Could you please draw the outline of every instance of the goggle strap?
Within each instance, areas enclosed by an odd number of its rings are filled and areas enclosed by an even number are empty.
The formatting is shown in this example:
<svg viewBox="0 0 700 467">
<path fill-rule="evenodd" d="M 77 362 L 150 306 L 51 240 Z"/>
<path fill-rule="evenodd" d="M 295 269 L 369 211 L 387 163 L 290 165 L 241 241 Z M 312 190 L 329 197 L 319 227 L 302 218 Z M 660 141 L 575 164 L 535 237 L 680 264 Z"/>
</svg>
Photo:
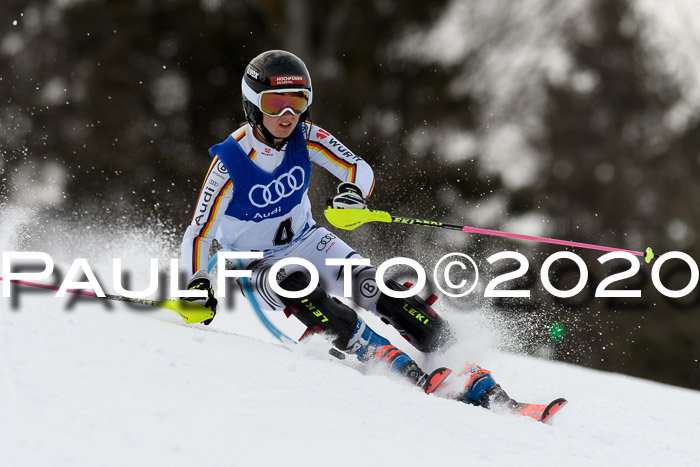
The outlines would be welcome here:
<svg viewBox="0 0 700 467">
<path fill-rule="evenodd" d="M 260 98 L 261 96 L 257 93 L 246 83 L 245 78 L 243 78 L 241 88 L 242 86 L 242 92 L 245 98 L 251 102 L 257 107 L 260 108 Z"/>
</svg>

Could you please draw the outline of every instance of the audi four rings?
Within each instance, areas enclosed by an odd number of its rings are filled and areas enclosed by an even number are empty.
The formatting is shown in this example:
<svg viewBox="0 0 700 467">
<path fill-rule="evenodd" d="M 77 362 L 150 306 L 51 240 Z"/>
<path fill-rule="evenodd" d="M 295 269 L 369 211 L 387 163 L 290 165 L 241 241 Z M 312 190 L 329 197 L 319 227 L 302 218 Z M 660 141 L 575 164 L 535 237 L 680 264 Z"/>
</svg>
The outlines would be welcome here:
<svg viewBox="0 0 700 467">
<path fill-rule="evenodd" d="M 293 168 L 290 172 L 283 174 L 275 180 L 266 185 L 258 184 L 252 187 L 249 193 L 249 200 L 256 207 L 261 208 L 278 203 L 283 199 L 290 196 L 304 186 L 305 176 L 305 171 L 299 166 Z M 274 185 L 275 195 L 271 190 Z"/>
</svg>

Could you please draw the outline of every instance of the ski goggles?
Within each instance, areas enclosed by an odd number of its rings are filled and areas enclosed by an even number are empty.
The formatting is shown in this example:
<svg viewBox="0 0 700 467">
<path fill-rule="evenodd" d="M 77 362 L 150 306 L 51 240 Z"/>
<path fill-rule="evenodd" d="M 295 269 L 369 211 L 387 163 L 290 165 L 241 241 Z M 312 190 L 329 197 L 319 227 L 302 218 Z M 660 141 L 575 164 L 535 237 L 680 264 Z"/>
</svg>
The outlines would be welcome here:
<svg viewBox="0 0 700 467">
<path fill-rule="evenodd" d="M 308 90 L 289 90 L 284 92 L 270 91 L 265 91 L 260 94 L 259 107 L 262 112 L 269 116 L 276 117 L 281 116 L 288 108 L 296 115 L 302 114 L 308 107 L 310 94 Z"/>
<path fill-rule="evenodd" d="M 242 84 L 242 92 L 246 99 L 253 103 L 265 114 L 272 117 L 279 117 L 289 109 L 293 114 L 299 115 L 306 111 L 312 100 L 312 94 L 310 90 L 301 88 L 273 90 L 265 91 L 257 94 L 243 79 Z"/>
</svg>

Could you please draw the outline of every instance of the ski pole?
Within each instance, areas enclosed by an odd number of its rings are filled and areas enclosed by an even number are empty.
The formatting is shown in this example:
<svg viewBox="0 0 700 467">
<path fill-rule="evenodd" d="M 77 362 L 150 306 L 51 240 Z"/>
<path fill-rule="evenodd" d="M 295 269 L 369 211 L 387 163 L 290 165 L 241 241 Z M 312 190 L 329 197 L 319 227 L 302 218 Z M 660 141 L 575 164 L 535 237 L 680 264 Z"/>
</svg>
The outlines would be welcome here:
<svg viewBox="0 0 700 467">
<path fill-rule="evenodd" d="M 253 293 L 253 289 L 249 279 L 244 277 L 239 278 L 244 297 L 248 300 L 256 315 L 268 332 L 283 344 L 296 344 L 296 342 L 275 326 L 270 320 L 260 306 Z M 218 250 L 209 260 L 207 268 L 207 272 L 211 274 L 213 270 L 217 265 L 218 259 Z M 239 268 L 245 269 L 241 261 L 236 259 Z"/>
<path fill-rule="evenodd" d="M 66 289 L 67 293 L 111 300 L 138 304 L 146 306 L 155 307 L 172 310 L 183 318 L 186 323 L 199 323 L 205 321 L 214 317 L 214 313 L 209 309 L 199 304 L 186 300 L 171 300 L 167 299 L 159 301 L 133 298 L 117 295 L 107 294 L 103 297 L 98 296 L 95 292 L 73 289 Z M 50 285 L 18 280 L 10 280 L 11 283 L 58 291 L 59 287 Z M 4 280 L 1 276 L 0 280 Z"/>
<path fill-rule="evenodd" d="M 650 246 L 644 252 L 584 243 L 540 237 L 472 227 L 425 220 L 394 216 L 385 211 L 375 211 L 364 209 L 343 209 L 327 208 L 324 213 L 328 221 L 336 227 L 346 230 L 352 230 L 368 222 L 379 222 L 415 225 L 495 236 L 575 247 L 581 248 L 614 252 L 620 251 L 643 257 L 648 264 L 655 256 Z"/>
</svg>

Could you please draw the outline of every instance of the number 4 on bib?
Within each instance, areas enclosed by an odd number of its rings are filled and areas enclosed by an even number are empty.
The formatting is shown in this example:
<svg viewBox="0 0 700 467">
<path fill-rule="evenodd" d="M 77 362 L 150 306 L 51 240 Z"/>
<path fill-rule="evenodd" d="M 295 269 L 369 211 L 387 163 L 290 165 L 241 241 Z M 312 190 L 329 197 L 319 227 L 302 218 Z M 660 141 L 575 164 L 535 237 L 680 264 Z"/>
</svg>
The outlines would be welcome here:
<svg viewBox="0 0 700 467">
<path fill-rule="evenodd" d="M 285 245 L 291 242 L 294 236 L 294 233 L 292 229 L 292 218 L 288 218 L 281 222 L 276 232 L 274 240 L 274 245 Z"/>
</svg>

